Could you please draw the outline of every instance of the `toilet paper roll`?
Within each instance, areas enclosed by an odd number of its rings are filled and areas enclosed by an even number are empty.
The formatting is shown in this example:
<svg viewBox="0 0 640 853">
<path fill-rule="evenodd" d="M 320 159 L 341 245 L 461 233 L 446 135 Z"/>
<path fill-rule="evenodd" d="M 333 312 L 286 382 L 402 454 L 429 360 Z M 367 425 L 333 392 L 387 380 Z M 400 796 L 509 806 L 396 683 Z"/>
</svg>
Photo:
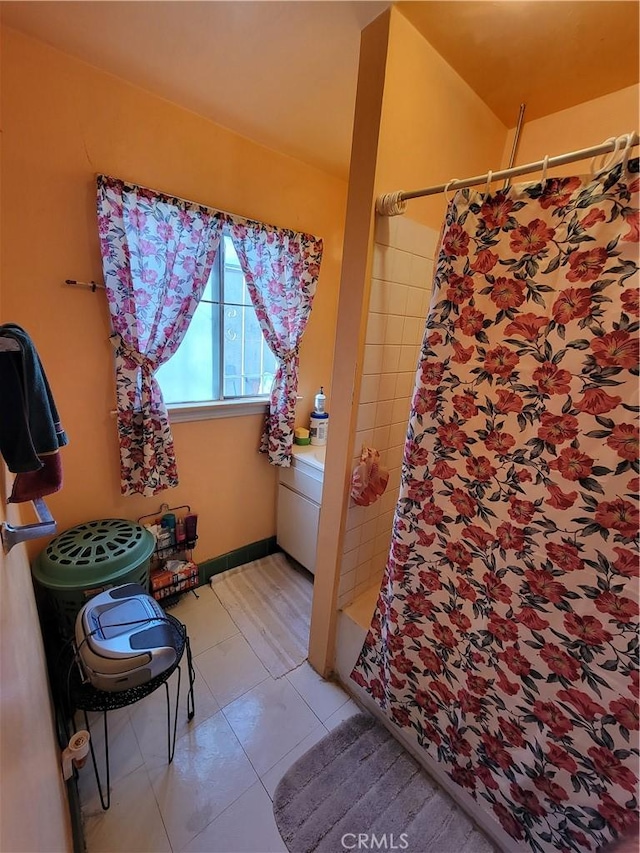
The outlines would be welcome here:
<svg viewBox="0 0 640 853">
<path fill-rule="evenodd" d="M 89 747 L 90 733 L 85 730 L 80 730 L 70 739 L 68 747 L 77 766 L 81 766 L 77 762 L 87 758 L 89 751 Z"/>
<path fill-rule="evenodd" d="M 80 770 L 86 762 L 89 751 L 90 732 L 84 730 L 80 730 L 73 735 L 70 740 L 68 745 L 62 753 L 63 773 L 64 780 L 71 778 L 73 763 Z"/>
</svg>

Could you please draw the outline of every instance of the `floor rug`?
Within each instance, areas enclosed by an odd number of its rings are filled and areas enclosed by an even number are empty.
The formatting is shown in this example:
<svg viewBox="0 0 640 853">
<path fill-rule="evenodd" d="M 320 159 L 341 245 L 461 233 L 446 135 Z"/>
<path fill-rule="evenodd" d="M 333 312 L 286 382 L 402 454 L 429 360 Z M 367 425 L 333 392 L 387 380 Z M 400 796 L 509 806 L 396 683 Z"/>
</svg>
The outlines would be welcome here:
<svg viewBox="0 0 640 853">
<path fill-rule="evenodd" d="M 345 721 L 304 755 L 288 770 L 276 789 L 273 804 L 276 824 L 290 853 L 342 853 L 346 850 L 370 849 L 403 850 L 407 853 L 494 853 L 494 845 L 440 787 L 435 783 L 392 735 L 370 715 L 358 714 Z M 362 834 L 366 836 L 367 847 L 363 848 Z"/>
<path fill-rule="evenodd" d="M 273 677 L 280 677 L 297 667 L 307 658 L 313 586 L 310 580 L 292 566 L 283 553 L 279 552 L 211 578 L 211 586 L 223 605 L 245 636 L 256 654 Z"/>
</svg>

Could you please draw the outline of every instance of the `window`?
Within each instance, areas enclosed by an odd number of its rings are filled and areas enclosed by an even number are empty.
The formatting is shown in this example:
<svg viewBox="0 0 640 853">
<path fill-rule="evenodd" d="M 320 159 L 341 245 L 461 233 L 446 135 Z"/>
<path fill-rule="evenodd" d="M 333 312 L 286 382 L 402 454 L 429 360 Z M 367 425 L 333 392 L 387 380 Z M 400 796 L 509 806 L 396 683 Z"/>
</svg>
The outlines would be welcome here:
<svg viewBox="0 0 640 853">
<path fill-rule="evenodd" d="M 248 292 L 237 255 L 230 237 L 224 236 L 206 288 L 181 345 L 172 358 L 158 369 L 156 377 L 160 384 L 167 406 L 177 406 L 269 395 L 278 363 L 265 341 Z"/>
</svg>

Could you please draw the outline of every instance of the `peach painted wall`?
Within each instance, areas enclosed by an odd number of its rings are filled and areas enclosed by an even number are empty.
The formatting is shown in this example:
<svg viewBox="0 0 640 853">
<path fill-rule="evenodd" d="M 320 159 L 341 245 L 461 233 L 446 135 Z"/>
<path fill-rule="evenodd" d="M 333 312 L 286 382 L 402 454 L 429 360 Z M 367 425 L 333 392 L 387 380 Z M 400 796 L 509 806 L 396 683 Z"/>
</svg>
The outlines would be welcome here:
<svg viewBox="0 0 640 853">
<path fill-rule="evenodd" d="M 364 29 L 356 106 L 347 218 L 333 384 L 333 408 L 340 416 L 331 420 L 319 536 L 309 659 L 318 672 L 326 673 L 333 667 L 333 650 L 342 558 L 349 531 L 345 533 L 349 500 L 348 492 L 359 405 L 365 402 L 361 390 L 366 331 L 372 285 L 372 260 L 374 237 L 374 205 L 377 194 L 402 189 L 411 189 L 484 170 L 500 160 L 507 131 L 503 124 L 394 6 Z M 439 232 L 445 208 L 443 196 L 409 202 L 408 217 Z M 387 400 L 366 398 L 366 405 L 381 403 L 381 412 Z M 372 95 L 382 85 L 382 100 Z"/>
<path fill-rule="evenodd" d="M 3 102 L 2 273 L 2 320 L 21 323 L 32 336 L 43 360 L 70 442 L 63 452 L 65 486 L 48 502 L 61 530 L 91 518 L 134 517 L 158 511 L 161 502 L 190 505 L 200 516 L 200 540 L 195 557 L 200 561 L 275 534 L 275 495 L 277 472 L 257 450 L 263 417 L 254 416 L 176 424 L 173 428 L 181 485 L 152 499 L 120 497 L 115 419 L 110 415 L 115 398 L 107 307 L 104 295 L 62 285 L 65 278 L 101 279 L 95 208 L 95 173 L 103 172 L 241 215 L 321 236 L 326 247 L 316 299 L 301 349 L 299 424 L 307 424 L 317 386 L 324 383 L 329 398 L 347 184 L 306 164 L 256 144 L 205 119 L 10 29 L 4 31 L 2 49 Z"/>
<path fill-rule="evenodd" d="M 350 474 L 351 443 L 354 426 L 354 407 L 358 401 L 360 360 L 365 341 L 365 329 L 362 319 L 368 299 L 367 289 L 371 271 L 371 248 L 373 237 L 372 205 L 388 42 L 390 12 L 386 11 L 364 29 L 361 38 L 345 232 L 345 248 L 342 264 L 331 405 L 331 421 L 328 439 L 319 527 L 309 650 L 309 662 L 325 677 L 333 667 L 333 651 L 336 623 L 336 607 L 346 514 L 343 510 Z"/>
<path fill-rule="evenodd" d="M 400 467 L 417 359 L 431 292 L 434 256 L 445 207 L 443 195 L 410 201 L 406 213 L 400 217 L 376 217 L 376 240 L 373 250 L 372 282 L 369 294 L 367 324 L 352 467 L 363 443 L 380 450 L 383 463 L 391 470 L 385 496 L 367 509 L 352 506 L 348 509 L 338 604 L 342 608 L 370 586 L 379 583 L 387 559 L 391 526 L 400 480 Z M 502 149 L 507 129 L 471 89 L 400 12 L 393 11 L 391 18 L 376 170 L 376 187 L 416 188 L 476 169 L 490 168 Z"/>
<path fill-rule="evenodd" d="M 507 131 L 503 124 L 472 89 L 398 10 L 392 9 L 376 178 L 377 193 L 384 193 L 396 190 L 413 190 L 482 172 L 495 167 L 501 156 Z M 440 194 L 408 202 L 407 216 L 440 231 L 446 205 L 444 196 Z"/>
<path fill-rule="evenodd" d="M 62 779 L 60 759 L 46 672 L 46 662 L 25 545 L 17 545 L 6 556 L 0 546 L 0 776 L 2 788 L 0 794 L 0 851 L 68 853 L 73 847 L 66 789 Z M 6 520 L 15 525 L 22 523 L 18 507 L 11 504 L 5 514 L 6 486 L 4 465 L 0 462 L 0 524 Z M 0 311 L 2 306 L 2 279 L 0 275 Z"/>
<path fill-rule="evenodd" d="M 638 130 L 640 122 L 640 87 L 635 85 L 529 122 L 525 120 L 517 153 L 516 164 L 538 161 L 548 154 L 553 156 L 596 145 L 611 137 L 617 137 L 625 133 Z M 589 170 L 590 159 L 548 171 L 557 174 L 582 173 Z M 503 166 L 507 166 L 513 141 L 514 129 L 510 129 L 503 154 Z M 523 177 L 516 180 L 527 180 Z"/>
</svg>

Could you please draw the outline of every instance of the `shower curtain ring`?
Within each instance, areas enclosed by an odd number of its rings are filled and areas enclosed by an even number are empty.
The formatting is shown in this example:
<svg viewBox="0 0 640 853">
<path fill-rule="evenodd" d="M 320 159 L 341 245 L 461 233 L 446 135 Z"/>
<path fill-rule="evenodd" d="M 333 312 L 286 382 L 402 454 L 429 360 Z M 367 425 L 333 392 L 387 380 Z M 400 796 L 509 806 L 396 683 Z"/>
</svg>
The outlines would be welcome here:
<svg viewBox="0 0 640 853">
<path fill-rule="evenodd" d="M 403 191 L 397 191 L 390 193 L 381 195 L 376 202 L 376 212 L 381 215 L 386 216 L 394 216 L 403 214 L 406 210 L 407 206 L 407 201 L 402 199 Z"/>
<path fill-rule="evenodd" d="M 623 151 L 623 147 L 627 139 L 627 135 L 626 134 L 619 137 L 615 140 L 614 150 L 600 171 L 606 171 L 612 168 L 616 163 L 620 155 Z"/>
<path fill-rule="evenodd" d="M 605 152 L 605 153 L 601 155 L 601 159 L 600 166 L 596 168 L 596 161 L 599 155 L 595 155 L 592 160 L 590 167 L 591 179 L 594 179 L 599 172 L 603 170 L 605 158 L 606 158 L 609 152 Z M 617 142 L 616 137 L 611 137 L 605 140 L 604 145 L 614 145 L 614 151 L 615 153 Z"/>
<path fill-rule="evenodd" d="M 489 195 L 490 193 L 493 174 L 492 170 L 489 170 L 487 176 L 487 182 L 485 192 L 485 194 Z"/>
<path fill-rule="evenodd" d="M 461 179 L 455 178 L 447 183 L 444 188 L 444 197 L 448 205 L 451 201 L 448 194 L 449 189 L 453 183 L 454 184 L 458 183 Z"/>
<path fill-rule="evenodd" d="M 599 167 L 596 171 L 596 176 L 603 172 L 610 170 L 617 162 L 620 155 L 624 150 L 624 146 L 628 139 L 629 134 L 625 134 L 613 140 L 614 146 L 613 150 L 609 155 L 604 154 Z"/>
<path fill-rule="evenodd" d="M 628 162 L 630 151 L 633 146 L 634 136 L 634 132 L 626 134 L 626 143 L 624 149 L 623 156 L 622 160 L 623 170 L 627 169 Z"/>
<path fill-rule="evenodd" d="M 548 153 L 543 159 L 543 165 L 542 170 L 541 183 L 545 183 L 547 179 L 548 164 L 550 159 Z"/>
</svg>

